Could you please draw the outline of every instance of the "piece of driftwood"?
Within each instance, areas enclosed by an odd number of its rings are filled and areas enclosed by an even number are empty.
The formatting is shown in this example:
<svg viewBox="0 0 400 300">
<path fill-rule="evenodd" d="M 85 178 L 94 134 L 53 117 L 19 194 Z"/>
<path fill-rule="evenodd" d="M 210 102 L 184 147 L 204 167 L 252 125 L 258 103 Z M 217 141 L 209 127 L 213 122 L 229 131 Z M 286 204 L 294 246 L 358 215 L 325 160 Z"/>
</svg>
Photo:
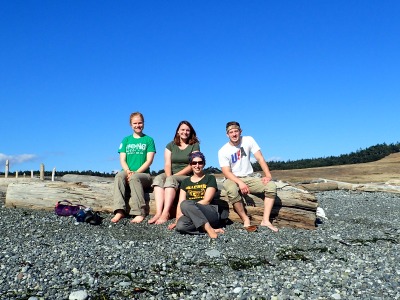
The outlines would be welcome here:
<svg viewBox="0 0 400 300">
<path fill-rule="evenodd" d="M 305 183 L 298 185 L 298 186 L 303 188 L 309 191 L 317 192 L 318 191 L 325 191 L 338 190 L 338 184 L 335 182 L 323 182 L 319 183 Z"/>
<path fill-rule="evenodd" d="M 7 190 L 5 204 L 8 207 L 15 207 L 50 210 L 54 209 L 56 202 L 65 199 L 73 202 L 77 202 L 101 212 L 112 212 L 113 186 L 113 180 L 99 177 L 95 178 L 87 178 L 83 176 L 75 177 L 64 177 L 65 181 L 42 181 L 20 182 L 10 183 Z M 285 183 L 278 183 L 278 194 L 271 215 L 274 225 L 282 227 L 291 227 L 309 229 L 314 229 L 316 217 L 315 214 L 318 204 L 314 194 L 307 191 L 290 185 Z M 254 224 L 260 224 L 263 213 L 263 201 L 261 195 L 250 195 L 245 197 L 246 209 Z M 155 204 L 152 192 L 147 192 L 146 195 L 149 206 L 149 214 L 155 214 Z M 242 221 L 230 206 L 230 214 L 229 216 L 232 221 Z M 217 195 L 221 200 L 227 200 L 224 191 L 221 189 Z M 221 187 L 222 183 L 217 183 Z"/>
<path fill-rule="evenodd" d="M 303 188 L 307 190 L 315 192 L 319 191 L 340 190 L 360 191 L 365 192 L 383 192 L 399 194 L 400 192 L 400 186 L 399 181 L 395 180 L 390 180 L 386 182 L 376 183 L 351 183 L 319 178 L 320 179 L 315 179 L 308 182 L 302 182 L 295 185 L 295 186 Z"/>
</svg>

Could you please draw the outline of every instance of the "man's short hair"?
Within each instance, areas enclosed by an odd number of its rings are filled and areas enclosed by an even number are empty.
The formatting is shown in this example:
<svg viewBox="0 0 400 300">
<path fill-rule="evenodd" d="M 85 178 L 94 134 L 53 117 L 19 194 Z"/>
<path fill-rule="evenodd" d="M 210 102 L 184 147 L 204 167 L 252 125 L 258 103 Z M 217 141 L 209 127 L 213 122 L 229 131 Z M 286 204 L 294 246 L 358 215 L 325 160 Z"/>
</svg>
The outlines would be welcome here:
<svg viewBox="0 0 400 300">
<path fill-rule="evenodd" d="M 226 131 L 228 134 L 229 130 L 233 129 L 237 129 L 241 130 L 240 125 L 239 123 L 235 121 L 230 121 L 232 122 L 228 122 L 226 125 Z"/>
</svg>

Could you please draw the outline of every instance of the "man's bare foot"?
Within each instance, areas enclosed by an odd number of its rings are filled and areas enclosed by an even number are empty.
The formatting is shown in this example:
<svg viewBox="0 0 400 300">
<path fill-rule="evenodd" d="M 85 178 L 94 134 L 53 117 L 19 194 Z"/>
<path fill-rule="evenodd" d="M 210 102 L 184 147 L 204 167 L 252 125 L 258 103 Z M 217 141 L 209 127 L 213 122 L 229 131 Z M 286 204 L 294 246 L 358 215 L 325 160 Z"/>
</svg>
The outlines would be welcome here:
<svg viewBox="0 0 400 300">
<path fill-rule="evenodd" d="M 247 227 L 251 225 L 250 219 L 246 219 L 248 220 L 244 220 L 243 225 L 245 227 Z"/>
<path fill-rule="evenodd" d="M 139 216 L 135 216 L 130 222 L 135 224 L 140 223 L 144 220 L 145 217 L 140 215 Z"/>
<path fill-rule="evenodd" d="M 119 212 L 117 212 L 113 218 L 112 217 L 111 222 L 116 223 L 120 221 L 121 219 L 125 217 L 123 213 Z"/>
<path fill-rule="evenodd" d="M 155 223 L 155 224 L 159 225 L 164 223 L 168 221 L 169 217 L 170 216 L 165 216 L 161 215 Z"/>
<path fill-rule="evenodd" d="M 154 215 L 149 221 L 148 219 L 148 224 L 152 224 L 156 222 L 160 217 L 160 215 L 156 215 L 158 214 Z"/>
<path fill-rule="evenodd" d="M 264 226 L 269 228 L 270 229 L 274 232 L 278 232 L 278 228 L 276 228 L 276 227 L 271 224 L 273 223 L 267 222 L 263 222 L 259 225 L 262 226 Z"/>
</svg>

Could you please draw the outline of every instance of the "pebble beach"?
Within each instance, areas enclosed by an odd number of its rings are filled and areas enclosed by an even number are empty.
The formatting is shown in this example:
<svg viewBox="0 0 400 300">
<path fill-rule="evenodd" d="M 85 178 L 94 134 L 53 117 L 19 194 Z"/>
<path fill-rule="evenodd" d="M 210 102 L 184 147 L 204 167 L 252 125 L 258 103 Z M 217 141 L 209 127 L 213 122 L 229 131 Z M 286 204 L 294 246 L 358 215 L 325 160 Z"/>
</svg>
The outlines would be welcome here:
<svg viewBox="0 0 400 300">
<path fill-rule="evenodd" d="M 280 299 L 400 299 L 400 198 L 399 194 L 344 191 L 330 191 L 316 194 L 319 204 L 323 208 L 328 219 L 322 219 L 315 230 L 281 228 L 277 234 L 263 227 L 255 232 L 246 232 L 238 222 L 228 225 L 224 234 L 214 241 L 203 235 L 183 235 L 166 229 L 167 225 L 148 225 L 147 221 L 133 225 L 126 218 L 115 225 L 110 222 L 112 214 L 100 214 L 104 219 L 101 225 L 95 226 L 84 223 L 77 223 L 73 217 L 60 217 L 49 211 L 36 211 L 4 207 L 4 201 L 0 209 L 0 299 L 83 299 Z"/>
</svg>

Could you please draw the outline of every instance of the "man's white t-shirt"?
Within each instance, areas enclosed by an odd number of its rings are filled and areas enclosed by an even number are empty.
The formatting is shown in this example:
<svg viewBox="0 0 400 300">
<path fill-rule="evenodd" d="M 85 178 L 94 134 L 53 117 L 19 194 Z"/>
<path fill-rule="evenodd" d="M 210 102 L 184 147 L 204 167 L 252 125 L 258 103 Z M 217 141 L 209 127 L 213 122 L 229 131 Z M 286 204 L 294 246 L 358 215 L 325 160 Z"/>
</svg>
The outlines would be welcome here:
<svg viewBox="0 0 400 300">
<path fill-rule="evenodd" d="M 218 152 L 218 158 L 220 167 L 230 167 L 233 174 L 239 177 L 244 177 L 254 172 L 250 160 L 250 154 L 253 154 L 260 150 L 260 148 L 254 139 L 250 136 L 241 136 L 241 143 L 237 146 L 232 146 L 229 142 L 224 145 Z"/>
</svg>

